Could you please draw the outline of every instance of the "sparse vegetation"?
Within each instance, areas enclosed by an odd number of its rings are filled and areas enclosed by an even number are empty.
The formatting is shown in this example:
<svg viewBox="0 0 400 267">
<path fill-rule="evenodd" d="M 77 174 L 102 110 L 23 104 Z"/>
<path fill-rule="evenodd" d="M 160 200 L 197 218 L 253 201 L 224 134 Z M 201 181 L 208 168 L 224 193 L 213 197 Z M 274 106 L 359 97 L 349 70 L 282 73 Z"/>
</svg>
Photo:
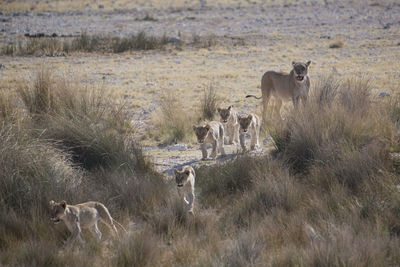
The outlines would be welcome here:
<svg viewBox="0 0 400 267">
<path fill-rule="evenodd" d="M 196 195 L 195 216 L 188 214 L 178 197 L 172 181 L 163 180 L 130 137 L 136 133 L 126 122 L 123 107 L 94 91 L 82 89 L 56 77 L 49 70 L 39 72 L 34 83 L 18 88 L 17 101 L 8 101 L 10 95 L 2 95 L 0 142 L 0 171 L 1 175 L 0 198 L 0 263 L 7 265 L 47 265 L 62 266 L 66 264 L 79 266 L 96 265 L 139 266 L 170 265 L 216 265 L 220 266 L 289 265 L 369 265 L 382 266 L 395 265 L 400 262 L 399 214 L 400 198 L 396 187 L 399 183 L 398 175 L 392 170 L 389 152 L 396 148 L 394 134 L 398 129 L 398 101 L 389 104 L 372 100 L 369 82 L 363 78 L 344 81 L 327 78 L 317 82 L 306 106 L 290 114 L 284 122 L 272 124 L 272 133 L 276 143 L 276 152 L 272 155 L 257 156 L 241 155 L 222 163 L 196 169 Z M 139 223 L 130 234 L 110 242 L 99 242 L 87 235 L 88 244 L 73 252 L 57 253 L 68 234 L 64 226 L 49 226 L 47 204 L 50 199 L 66 199 L 70 204 L 95 199 L 106 204 L 115 218 L 123 222 L 130 221 Z M 172 122 L 164 129 L 171 129 L 188 118 L 174 117 L 185 113 L 176 96 L 166 94 L 161 100 L 162 122 Z M 12 106 L 14 102 L 23 103 L 23 112 L 17 110 L 22 107 Z"/>
<path fill-rule="evenodd" d="M 143 31 L 142 31 L 137 34 L 125 37 L 112 36 L 90 35 L 84 32 L 77 37 L 52 37 L 26 38 L 15 44 L 9 44 L 2 47 L 0 51 L 0 54 L 7 55 L 17 55 L 21 56 L 30 55 L 44 55 L 53 56 L 62 55 L 66 53 L 78 51 L 87 52 L 108 52 L 119 53 L 127 51 L 160 49 L 169 44 L 170 37 L 164 35 L 161 37 L 150 36 Z M 171 44 L 177 46 L 181 46 L 180 42 Z"/>
</svg>

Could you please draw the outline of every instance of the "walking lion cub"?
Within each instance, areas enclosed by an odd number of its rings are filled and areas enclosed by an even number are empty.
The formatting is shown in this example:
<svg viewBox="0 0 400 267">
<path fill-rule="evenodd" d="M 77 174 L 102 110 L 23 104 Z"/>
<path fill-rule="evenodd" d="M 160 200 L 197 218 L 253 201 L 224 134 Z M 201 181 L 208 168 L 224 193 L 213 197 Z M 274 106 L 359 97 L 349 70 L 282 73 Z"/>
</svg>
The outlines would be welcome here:
<svg viewBox="0 0 400 267">
<path fill-rule="evenodd" d="M 195 174 L 194 169 L 190 166 L 184 166 L 180 172 L 178 169 L 174 169 L 175 179 L 179 196 L 188 206 L 188 211 L 189 213 L 193 213 L 193 209 L 195 197 Z"/>
<path fill-rule="evenodd" d="M 115 224 L 121 228 L 126 232 L 123 226 L 112 218 L 107 208 L 101 203 L 92 201 L 74 205 L 68 205 L 64 200 L 59 203 L 52 200 L 49 202 L 51 209 L 51 220 L 56 224 L 62 221 L 64 222 L 69 230 L 72 234 L 65 243 L 64 248 L 71 248 L 77 237 L 81 243 L 84 243 L 81 236 L 81 229 L 88 229 L 95 235 L 99 241 L 103 235 L 99 230 L 97 225 L 98 221 L 102 221 L 104 223 L 116 234 L 118 234 Z"/>
<path fill-rule="evenodd" d="M 237 112 L 234 110 L 232 105 L 227 108 L 219 108 L 218 106 L 217 110 L 220 116 L 220 122 L 223 123 L 226 134 L 226 136 L 229 138 L 228 143 L 229 144 L 239 145 L 239 129 L 238 116 Z"/>
<path fill-rule="evenodd" d="M 203 126 L 197 126 L 193 125 L 193 129 L 196 135 L 199 144 L 202 151 L 202 160 L 206 160 L 208 156 L 207 152 L 206 143 L 211 143 L 212 149 L 211 158 L 215 159 L 217 155 L 217 149 L 219 150 L 222 156 L 225 156 L 224 143 L 224 128 L 221 122 L 214 121 L 212 121 Z"/>
<path fill-rule="evenodd" d="M 249 114 L 247 115 L 243 115 L 239 116 L 239 122 L 240 126 L 239 135 L 240 143 L 243 150 L 244 151 L 246 151 L 245 136 L 248 132 L 251 136 L 251 140 L 250 149 L 253 150 L 257 148 L 259 148 L 259 138 L 260 124 L 260 120 L 258 116 L 254 114 Z"/>
</svg>

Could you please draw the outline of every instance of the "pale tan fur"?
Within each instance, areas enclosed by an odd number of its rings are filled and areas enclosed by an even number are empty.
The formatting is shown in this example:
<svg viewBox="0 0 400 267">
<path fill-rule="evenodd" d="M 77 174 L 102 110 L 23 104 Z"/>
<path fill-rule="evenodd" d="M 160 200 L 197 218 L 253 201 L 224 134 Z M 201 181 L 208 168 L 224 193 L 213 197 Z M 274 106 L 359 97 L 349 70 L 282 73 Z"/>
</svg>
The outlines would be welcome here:
<svg viewBox="0 0 400 267">
<path fill-rule="evenodd" d="M 239 126 L 240 124 L 239 135 L 240 143 L 243 150 L 244 151 L 246 151 L 245 137 L 246 133 L 251 135 L 251 140 L 250 149 L 253 150 L 257 148 L 259 148 L 259 138 L 260 124 L 260 120 L 258 116 L 254 114 L 250 114 L 246 115 L 243 115 L 239 116 Z"/>
<path fill-rule="evenodd" d="M 292 61 L 293 68 L 289 74 L 272 71 L 267 71 L 263 76 L 261 82 L 263 109 L 262 119 L 263 117 L 263 124 L 266 120 L 266 114 L 269 101 L 272 95 L 274 96 L 275 102 L 275 114 L 280 117 L 280 110 L 282 105 L 282 101 L 286 101 L 291 100 L 295 108 L 297 108 L 300 98 L 304 104 L 308 96 L 310 85 L 310 80 L 308 76 L 308 68 L 311 63 L 311 60 L 305 63 Z M 262 97 L 257 97 L 253 95 L 248 95 L 245 97 L 254 97 L 259 99 Z"/>
<path fill-rule="evenodd" d="M 174 169 L 175 179 L 179 196 L 188 206 L 188 212 L 193 214 L 193 210 L 195 198 L 195 173 L 194 169 L 190 166 L 184 166 L 180 172 L 178 169 Z"/>
<path fill-rule="evenodd" d="M 236 111 L 234 110 L 232 105 L 225 109 L 223 108 L 217 108 L 217 110 L 220 116 L 220 122 L 223 123 L 226 134 L 226 136 L 228 140 L 229 141 L 224 143 L 238 145 L 239 143 L 239 130 L 238 115 Z"/>
<path fill-rule="evenodd" d="M 217 155 L 217 148 L 223 157 L 225 155 L 224 144 L 224 128 L 221 122 L 214 121 L 210 121 L 206 125 L 202 126 L 197 126 L 193 125 L 193 129 L 196 135 L 197 139 L 200 144 L 200 147 L 202 151 L 202 159 L 205 160 L 208 156 L 207 152 L 206 143 L 211 143 L 212 149 L 211 158 L 215 159 Z"/>
<path fill-rule="evenodd" d="M 71 248 L 77 237 L 82 244 L 84 242 L 81 237 L 81 229 L 89 229 L 100 241 L 102 234 L 99 230 L 97 225 L 98 221 L 101 221 L 111 228 L 117 235 L 118 233 L 114 223 L 120 227 L 126 232 L 122 225 L 120 224 L 112 218 L 107 208 L 101 203 L 92 201 L 74 205 L 68 205 L 64 200 L 59 203 L 52 200 L 49 203 L 52 210 L 52 215 L 51 219 L 55 224 L 63 221 L 72 234 L 65 243 L 64 248 Z"/>
</svg>

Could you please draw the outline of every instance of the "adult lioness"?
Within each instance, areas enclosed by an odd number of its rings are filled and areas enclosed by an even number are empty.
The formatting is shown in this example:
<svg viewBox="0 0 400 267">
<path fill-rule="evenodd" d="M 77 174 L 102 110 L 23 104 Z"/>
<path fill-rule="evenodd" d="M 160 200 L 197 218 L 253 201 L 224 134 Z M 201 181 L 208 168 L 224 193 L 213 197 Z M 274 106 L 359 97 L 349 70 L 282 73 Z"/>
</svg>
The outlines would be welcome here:
<svg viewBox="0 0 400 267">
<path fill-rule="evenodd" d="M 292 61 L 293 68 L 289 74 L 272 71 L 267 71 L 262 77 L 261 84 L 263 107 L 263 116 L 262 114 L 263 124 L 266 120 L 266 113 L 269 100 L 272 95 L 275 99 L 275 112 L 280 118 L 280 110 L 282 105 L 282 101 L 292 100 L 294 107 L 297 108 L 299 100 L 302 99 L 303 103 L 307 100 L 310 86 L 310 80 L 308 76 L 308 68 L 311 63 L 311 60 L 305 63 Z M 247 95 L 246 98 L 250 97 L 254 97 L 257 99 L 261 99 L 261 97 L 257 97 L 253 95 Z"/>
<path fill-rule="evenodd" d="M 59 203 L 51 200 L 50 203 L 52 217 L 51 220 L 56 224 L 63 221 L 72 234 L 66 242 L 63 248 L 70 248 L 73 244 L 77 237 L 81 243 L 84 243 L 80 234 L 82 228 L 88 228 L 100 240 L 102 235 L 98 228 L 97 224 L 99 220 L 109 226 L 117 235 L 118 233 L 114 223 L 125 231 L 124 227 L 112 218 L 107 208 L 102 203 L 93 201 L 74 205 L 68 205 L 64 200 Z"/>
</svg>

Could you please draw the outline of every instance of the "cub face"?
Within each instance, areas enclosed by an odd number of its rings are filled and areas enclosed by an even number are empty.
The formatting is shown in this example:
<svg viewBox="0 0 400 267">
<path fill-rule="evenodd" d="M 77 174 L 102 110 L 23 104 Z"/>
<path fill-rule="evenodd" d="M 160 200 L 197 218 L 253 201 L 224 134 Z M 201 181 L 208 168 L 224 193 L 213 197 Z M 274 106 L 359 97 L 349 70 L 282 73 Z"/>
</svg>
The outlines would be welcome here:
<svg viewBox="0 0 400 267">
<path fill-rule="evenodd" d="M 182 187 L 187 183 L 189 175 L 190 175 L 190 170 L 185 169 L 181 171 L 177 170 L 179 169 L 174 169 L 175 179 L 175 181 L 178 187 Z"/>
<path fill-rule="evenodd" d="M 49 204 L 50 204 L 51 212 L 51 217 L 50 219 L 56 224 L 60 222 L 61 222 L 62 217 L 65 216 L 66 207 L 67 203 L 64 200 L 59 203 L 55 202 L 56 201 L 51 200 Z"/>
<path fill-rule="evenodd" d="M 221 108 L 217 108 L 217 110 L 220 116 L 220 121 L 223 123 L 227 123 L 228 120 L 231 115 L 231 113 L 232 105 L 230 106 L 226 109 Z"/>
<path fill-rule="evenodd" d="M 292 64 L 295 75 L 295 77 L 296 81 L 301 82 L 305 81 L 304 80 L 304 78 L 308 73 L 308 68 L 311 63 L 311 61 L 307 61 L 306 63 L 301 62 L 297 62 L 293 61 Z"/>
<path fill-rule="evenodd" d="M 239 120 L 240 129 L 244 131 L 245 132 L 247 132 L 252 121 L 253 116 L 250 114 L 248 115 L 241 116 L 240 115 Z"/>
<path fill-rule="evenodd" d="M 193 125 L 193 129 L 196 135 L 198 142 L 198 143 L 202 144 L 207 136 L 209 129 L 210 131 L 210 127 L 209 125 L 201 126 L 197 126 Z"/>
</svg>

